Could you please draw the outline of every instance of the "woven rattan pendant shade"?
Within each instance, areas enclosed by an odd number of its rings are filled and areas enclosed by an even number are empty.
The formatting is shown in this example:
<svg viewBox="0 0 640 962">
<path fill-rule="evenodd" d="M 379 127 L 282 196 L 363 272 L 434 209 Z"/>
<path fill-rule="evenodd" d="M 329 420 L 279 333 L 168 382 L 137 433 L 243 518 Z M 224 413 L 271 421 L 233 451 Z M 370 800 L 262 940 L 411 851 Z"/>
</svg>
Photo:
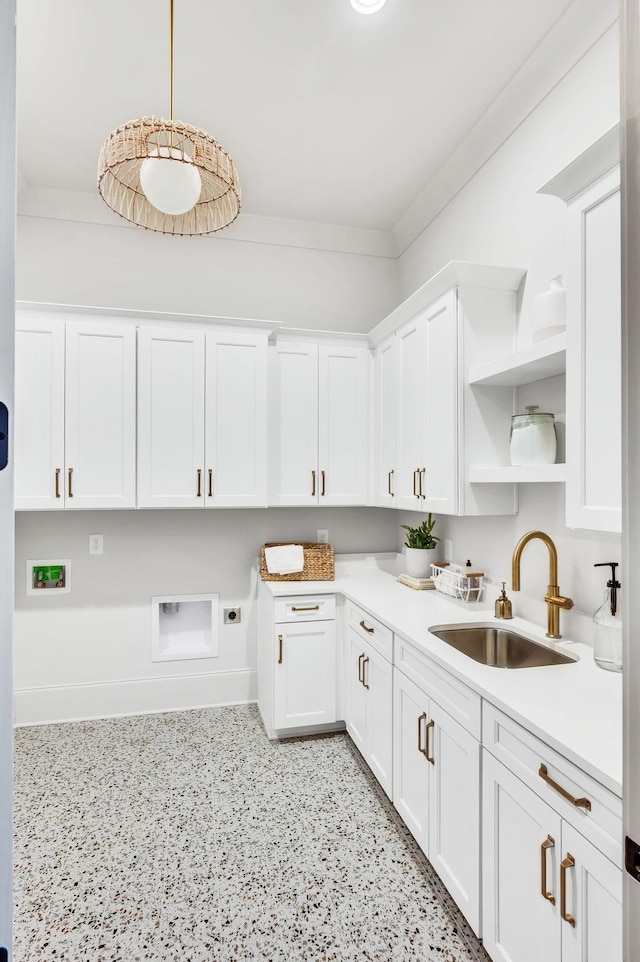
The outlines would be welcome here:
<svg viewBox="0 0 640 962">
<path fill-rule="evenodd" d="M 234 221 L 239 212 L 241 204 L 240 186 L 235 165 L 225 150 L 205 131 L 181 122 L 152 117 L 144 117 L 124 124 L 109 135 L 100 152 L 98 168 L 98 188 L 107 205 L 126 220 L 147 229 L 169 234 L 184 235 L 208 234 L 220 230 Z M 191 162 L 198 168 L 202 183 L 201 194 L 195 206 L 184 214 L 174 215 L 161 212 L 148 201 L 140 185 L 140 172 L 143 162 L 161 147 L 179 151 L 187 160 L 177 159 L 169 162 L 180 163 Z"/>
</svg>

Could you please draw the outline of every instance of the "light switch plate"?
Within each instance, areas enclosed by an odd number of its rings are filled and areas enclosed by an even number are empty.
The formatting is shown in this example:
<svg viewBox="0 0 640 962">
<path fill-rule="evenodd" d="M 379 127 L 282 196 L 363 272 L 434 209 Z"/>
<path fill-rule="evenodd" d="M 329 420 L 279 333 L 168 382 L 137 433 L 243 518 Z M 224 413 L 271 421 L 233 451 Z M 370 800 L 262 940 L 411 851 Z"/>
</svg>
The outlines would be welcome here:
<svg viewBox="0 0 640 962">
<path fill-rule="evenodd" d="M 328 529 L 317 529 L 317 543 L 328 544 L 329 540 L 329 534 Z"/>
</svg>

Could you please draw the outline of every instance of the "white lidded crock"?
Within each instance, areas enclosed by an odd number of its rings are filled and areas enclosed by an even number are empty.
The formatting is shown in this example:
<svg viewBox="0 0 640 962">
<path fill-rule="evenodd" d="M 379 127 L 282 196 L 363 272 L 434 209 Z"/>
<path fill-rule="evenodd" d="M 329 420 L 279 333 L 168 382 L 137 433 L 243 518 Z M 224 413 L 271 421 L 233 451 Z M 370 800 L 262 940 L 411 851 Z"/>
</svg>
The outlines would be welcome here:
<svg viewBox="0 0 640 962">
<path fill-rule="evenodd" d="M 532 466 L 554 464 L 556 460 L 557 442 L 554 414 L 538 412 L 538 405 L 530 405 L 526 407 L 527 414 L 515 415 L 511 418 L 510 457 L 512 466 Z"/>
</svg>

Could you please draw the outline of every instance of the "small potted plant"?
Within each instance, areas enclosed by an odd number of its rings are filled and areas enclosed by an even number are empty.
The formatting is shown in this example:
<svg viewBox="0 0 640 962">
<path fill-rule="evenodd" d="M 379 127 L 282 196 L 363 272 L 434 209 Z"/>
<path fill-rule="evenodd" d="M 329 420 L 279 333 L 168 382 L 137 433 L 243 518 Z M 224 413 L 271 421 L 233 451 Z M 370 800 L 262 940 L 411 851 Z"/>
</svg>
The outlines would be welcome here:
<svg viewBox="0 0 640 962">
<path fill-rule="evenodd" d="M 407 525 L 401 525 L 407 532 L 405 545 L 406 549 L 407 573 L 415 578 L 427 578 L 431 576 L 431 564 L 437 560 L 437 546 L 440 539 L 432 533 L 436 522 L 431 512 L 419 527 L 414 528 Z"/>
</svg>

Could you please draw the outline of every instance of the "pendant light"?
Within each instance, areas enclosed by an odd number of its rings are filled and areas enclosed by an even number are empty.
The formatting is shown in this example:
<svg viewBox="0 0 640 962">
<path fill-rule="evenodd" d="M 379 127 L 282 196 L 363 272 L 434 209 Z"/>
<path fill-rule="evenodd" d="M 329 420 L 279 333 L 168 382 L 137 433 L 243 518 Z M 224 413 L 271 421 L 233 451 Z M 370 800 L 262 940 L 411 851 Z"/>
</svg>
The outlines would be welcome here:
<svg viewBox="0 0 640 962">
<path fill-rule="evenodd" d="M 170 114 L 168 120 L 150 116 L 130 121 L 113 131 L 102 146 L 98 166 L 98 189 L 105 203 L 119 215 L 138 226 L 166 234 L 185 235 L 208 234 L 222 229 L 232 223 L 239 213 L 241 201 L 240 186 L 235 165 L 225 150 L 206 131 L 173 119 L 174 93 L 174 0 L 170 0 Z"/>
</svg>

